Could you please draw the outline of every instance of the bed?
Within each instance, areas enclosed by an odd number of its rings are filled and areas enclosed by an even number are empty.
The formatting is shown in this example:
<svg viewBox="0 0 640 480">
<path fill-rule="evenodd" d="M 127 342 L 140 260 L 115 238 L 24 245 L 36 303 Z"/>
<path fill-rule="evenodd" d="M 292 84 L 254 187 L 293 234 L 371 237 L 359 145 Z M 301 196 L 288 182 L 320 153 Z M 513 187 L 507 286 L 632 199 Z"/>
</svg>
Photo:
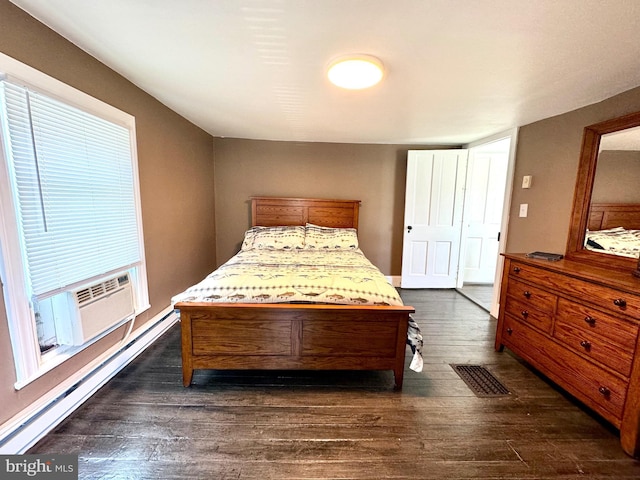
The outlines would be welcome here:
<svg viewBox="0 0 640 480">
<path fill-rule="evenodd" d="M 245 234 L 240 252 L 201 282 L 174 297 L 174 307 L 180 312 L 182 343 L 183 385 L 190 386 L 195 369 L 342 370 L 393 370 L 395 389 L 402 389 L 407 342 L 414 352 L 412 369 L 419 370 L 422 339 L 418 327 L 411 318 L 415 308 L 403 305 L 396 291 L 362 254 L 356 241 L 360 201 L 269 197 L 251 197 L 251 227 Z M 346 274 L 352 263 L 365 263 L 365 272 L 357 275 Z M 321 257 L 337 253 L 338 261 L 328 267 Z M 352 288 L 337 282 L 337 278 L 355 278 Z M 277 270 L 285 258 L 289 259 L 288 271 Z M 300 263 L 311 270 L 299 270 Z M 363 293 L 375 292 L 372 298 Z M 328 268 L 342 269 L 336 273 Z M 295 281 L 285 275 L 295 275 Z M 381 277 L 386 286 L 378 282 Z"/>
<path fill-rule="evenodd" d="M 638 258 L 640 251 L 640 204 L 629 204 L 595 203 L 590 206 L 589 218 L 585 240 L 585 248 L 598 252 L 624 256 L 632 258 Z"/>
</svg>

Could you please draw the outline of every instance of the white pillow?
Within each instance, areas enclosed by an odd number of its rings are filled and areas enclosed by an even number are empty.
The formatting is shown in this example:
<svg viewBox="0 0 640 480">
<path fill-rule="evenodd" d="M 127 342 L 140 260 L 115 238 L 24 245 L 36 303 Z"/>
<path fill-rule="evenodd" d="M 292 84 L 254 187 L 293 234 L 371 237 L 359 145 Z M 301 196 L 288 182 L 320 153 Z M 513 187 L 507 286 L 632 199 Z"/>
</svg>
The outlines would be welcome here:
<svg viewBox="0 0 640 480">
<path fill-rule="evenodd" d="M 358 248 L 358 240 L 356 228 L 337 228 L 323 227 L 312 224 L 307 224 L 305 228 L 306 233 L 305 238 L 305 249 L 323 249 L 327 250 L 342 249 L 350 249 L 354 250 Z"/>
</svg>

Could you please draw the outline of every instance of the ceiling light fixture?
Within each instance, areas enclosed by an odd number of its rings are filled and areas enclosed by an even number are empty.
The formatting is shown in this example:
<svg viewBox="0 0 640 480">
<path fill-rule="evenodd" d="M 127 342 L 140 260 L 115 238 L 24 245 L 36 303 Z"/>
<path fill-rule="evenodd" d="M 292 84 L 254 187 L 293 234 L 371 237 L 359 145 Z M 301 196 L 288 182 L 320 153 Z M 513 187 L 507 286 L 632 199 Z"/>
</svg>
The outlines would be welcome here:
<svg viewBox="0 0 640 480">
<path fill-rule="evenodd" d="M 330 81 L 337 86 L 342 88 L 355 90 L 369 88 L 379 83 L 383 76 L 384 72 L 384 68 L 382 62 L 375 57 L 368 55 L 348 55 L 336 59 L 330 63 L 327 74 Z"/>
</svg>

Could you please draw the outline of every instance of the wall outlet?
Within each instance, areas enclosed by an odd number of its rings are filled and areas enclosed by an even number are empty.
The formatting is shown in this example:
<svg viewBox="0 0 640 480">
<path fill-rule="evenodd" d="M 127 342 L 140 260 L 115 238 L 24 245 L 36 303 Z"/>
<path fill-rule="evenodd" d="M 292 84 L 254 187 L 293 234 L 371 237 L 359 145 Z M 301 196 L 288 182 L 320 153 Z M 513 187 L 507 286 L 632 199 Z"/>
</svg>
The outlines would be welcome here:
<svg viewBox="0 0 640 480">
<path fill-rule="evenodd" d="M 528 204 L 520 204 L 519 213 L 519 217 L 527 217 L 528 211 Z"/>
<path fill-rule="evenodd" d="M 523 176 L 522 183 L 522 187 L 523 189 L 527 189 L 531 187 L 532 181 L 532 176 L 530 175 L 525 175 L 527 176 Z"/>
</svg>

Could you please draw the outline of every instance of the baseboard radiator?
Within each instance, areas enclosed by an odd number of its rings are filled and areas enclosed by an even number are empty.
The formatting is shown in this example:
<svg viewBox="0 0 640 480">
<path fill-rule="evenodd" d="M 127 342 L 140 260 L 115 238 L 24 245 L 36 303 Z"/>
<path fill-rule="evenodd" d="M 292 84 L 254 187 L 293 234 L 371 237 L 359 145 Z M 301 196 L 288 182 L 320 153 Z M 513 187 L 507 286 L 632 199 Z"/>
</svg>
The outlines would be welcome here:
<svg viewBox="0 0 640 480">
<path fill-rule="evenodd" d="M 71 379 L 69 383 L 63 383 L 43 396 L 37 403 L 27 408 L 0 427 L 0 454 L 21 454 L 25 452 L 78 408 L 100 388 L 133 360 L 178 321 L 179 317 L 170 306 L 133 333 L 126 344 L 117 344 L 94 361 L 91 370 L 79 379 Z"/>
</svg>

